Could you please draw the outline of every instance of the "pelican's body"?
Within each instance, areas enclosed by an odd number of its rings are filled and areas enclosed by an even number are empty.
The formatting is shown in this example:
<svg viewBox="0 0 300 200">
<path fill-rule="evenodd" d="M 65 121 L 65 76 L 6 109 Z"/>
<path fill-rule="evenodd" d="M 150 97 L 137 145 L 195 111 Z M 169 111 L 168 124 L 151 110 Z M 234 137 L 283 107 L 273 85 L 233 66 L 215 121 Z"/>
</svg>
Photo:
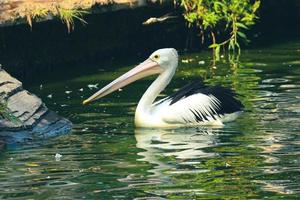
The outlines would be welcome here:
<svg viewBox="0 0 300 200">
<path fill-rule="evenodd" d="M 139 101 L 135 114 L 135 125 L 139 127 L 175 127 L 188 126 L 211 125 L 223 125 L 223 123 L 235 120 L 242 110 L 244 106 L 235 98 L 235 94 L 232 90 L 219 86 L 207 87 L 200 81 L 195 82 L 186 86 L 174 94 L 168 97 L 155 102 L 157 97 L 165 88 L 167 86 L 174 75 L 178 64 L 178 55 L 176 50 L 171 48 L 156 50 L 148 59 L 136 67 L 103 88 L 88 99 L 83 102 L 85 104 L 100 98 L 126 85 L 143 77 L 154 74 L 160 74 L 157 78 L 150 86 Z"/>
</svg>

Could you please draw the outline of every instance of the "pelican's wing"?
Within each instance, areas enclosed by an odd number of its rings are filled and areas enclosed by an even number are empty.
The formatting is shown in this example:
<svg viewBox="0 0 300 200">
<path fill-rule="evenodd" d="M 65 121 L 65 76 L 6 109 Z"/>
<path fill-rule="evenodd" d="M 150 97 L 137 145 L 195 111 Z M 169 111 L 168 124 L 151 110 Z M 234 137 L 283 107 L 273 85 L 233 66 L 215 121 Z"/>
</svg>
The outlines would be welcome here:
<svg viewBox="0 0 300 200">
<path fill-rule="evenodd" d="M 222 118 L 227 114 L 232 114 L 243 110 L 243 106 L 241 102 L 235 98 L 236 94 L 230 89 L 225 88 L 221 86 L 217 86 L 207 87 L 200 81 L 196 81 L 186 86 L 174 94 L 164 100 L 165 110 L 162 115 L 163 120 L 168 123 L 189 123 L 193 124 L 198 123 L 213 122 L 217 122 L 222 123 Z"/>
</svg>

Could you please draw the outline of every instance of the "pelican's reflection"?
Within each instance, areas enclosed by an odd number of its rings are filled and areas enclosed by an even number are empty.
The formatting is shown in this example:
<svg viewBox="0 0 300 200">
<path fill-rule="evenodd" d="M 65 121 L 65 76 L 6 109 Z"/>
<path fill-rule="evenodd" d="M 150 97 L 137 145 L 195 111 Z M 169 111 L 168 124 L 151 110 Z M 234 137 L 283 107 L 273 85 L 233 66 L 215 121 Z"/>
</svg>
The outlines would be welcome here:
<svg viewBox="0 0 300 200">
<path fill-rule="evenodd" d="M 179 173 L 181 171 L 177 169 L 179 165 L 189 165 L 189 169 L 197 171 L 196 169 L 190 169 L 193 164 L 199 163 L 199 158 L 214 156 L 214 153 L 205 152 L 204 148 L 214 146 L 217 142 L 218 129 L 208 128 L 184 128 L 180 129 L 173 130 L 169 129 L 135 129 L 135 137 L 137 142 L 136 146 L 141 149 L 146 150 L 137 154 L 142 156 L 141 161 L 145 161 L 151 164 L 155 165 L 155 167 L 149 171 L 152 175 L 150 176 L 160 177 L 164 174 Z"/>
</svg>

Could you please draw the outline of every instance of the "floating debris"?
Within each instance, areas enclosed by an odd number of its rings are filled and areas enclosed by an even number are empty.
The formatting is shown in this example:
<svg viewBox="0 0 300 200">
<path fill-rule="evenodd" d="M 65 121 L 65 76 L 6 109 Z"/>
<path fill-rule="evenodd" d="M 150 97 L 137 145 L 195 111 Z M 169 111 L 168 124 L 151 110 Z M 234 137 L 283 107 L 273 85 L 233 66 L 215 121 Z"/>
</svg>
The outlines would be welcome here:
<svg viewBox="0 0 300 200">
<path fill-rule="evenodd" d="M 90 128 L 85 128 L 80 131 L 84 132 L 88 131 L 88 129 Z"/>
<path fill-rule="evenodd" d="M 193 59 L 182 59 L 181 62 L 184 63 L 189 63 L 195 60 Z"/>
<path fill-rule="evenodd" d="M 55 156 L 54 156 L 56 161 L 60 161 L 62 156 L 61 154 L 57 153 L 56 152 Z"/>
<path fill-rule="evenodd" d="M 51 99 L 53 96 L 52 94 L 49 94 L 47 97 Z"/>
<path fill-rule="evenodd" d="M 188 59 L 184 59 L 186 60 L 182 59 L 181 62 L 184 63 L 188 63 L 189 62 Z"/>
<path fill-rule="evenodd" d="M 98 89 L 98 85 L 100 84 L 96 83 L 98 84 L 88 84 L 87 87 L 92 90 L 93 89 Z"/>
<path fill-rule="evenodd" d="M 85 89 L 82 88 L 80 88 L 79 91 L 81 92 Z"/>
<path fill-rule="evenodd" d="M 72 91 L 65 91 L 66 94 L 68 94 L 72 93 Z"/>
<path fill-rule="evenodd" d="M 199 61 L 198 64 L 203 65 L 205 64 L 205 61 L 203 60 L 201 61 Z"/>
</svg>

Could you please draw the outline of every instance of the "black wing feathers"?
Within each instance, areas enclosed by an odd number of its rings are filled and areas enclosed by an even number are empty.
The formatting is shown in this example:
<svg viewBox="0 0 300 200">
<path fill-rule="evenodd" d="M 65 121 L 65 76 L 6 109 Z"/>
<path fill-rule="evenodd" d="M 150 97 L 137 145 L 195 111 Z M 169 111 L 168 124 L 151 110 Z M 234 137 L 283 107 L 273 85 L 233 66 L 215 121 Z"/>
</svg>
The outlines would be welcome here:
<svg viewBox="0 0 300 200">
<path fill-rule="evenodd" d="M 237 96 L 235 92 L 232 90 L 218 85 L 216 86 L 208 86 L 210 87 L 205 86 L 202 80 L 197 80 L 185 86 L 175 93 L 168 97 L 171 101 L 170 105 L 171 105 L 177 102 L 182 99 L 195 94 L 200 93 L 207 95 L 212 95 L 217 98 L 220 102 L 220 105 L 217 111 L 218 114 L 223 114 L 232 113 L 234 112 L 241 111 L 244 107 L 240 101 L 235 98 Z"/>
<path fill-rule="evenodd" d="M 194 94 L 199 93 L 194 91 L 196 91 L 201 89 L 205 87 L 206 87 L 201 79 L 198 79 L 193 82 L 189 84 L 186 85 L 178 91 L 168 97 L 168 99 L 172 99 L 171 100 L 170 106 L 171 105 L 175 103 L 180 100 L 180 99 L 185 98 Z"/>
<path fill-rule="evenodd" d="M 220 102 L 220 106 L 218 112 L 218 114 L 223 114 L 232 113 L 243 110 L 244 107 L 241 102 L 237 99 L 236 98 L 237 94 L 232 90 L 228 88 L 225 88 L 221 86 L 213 86 L 211 87 L 207 87 L 202 90 L 204 91 L 198 91 L 200 92 L 207 95 L 212 95 L 216 97 Z"/>
</svg>

